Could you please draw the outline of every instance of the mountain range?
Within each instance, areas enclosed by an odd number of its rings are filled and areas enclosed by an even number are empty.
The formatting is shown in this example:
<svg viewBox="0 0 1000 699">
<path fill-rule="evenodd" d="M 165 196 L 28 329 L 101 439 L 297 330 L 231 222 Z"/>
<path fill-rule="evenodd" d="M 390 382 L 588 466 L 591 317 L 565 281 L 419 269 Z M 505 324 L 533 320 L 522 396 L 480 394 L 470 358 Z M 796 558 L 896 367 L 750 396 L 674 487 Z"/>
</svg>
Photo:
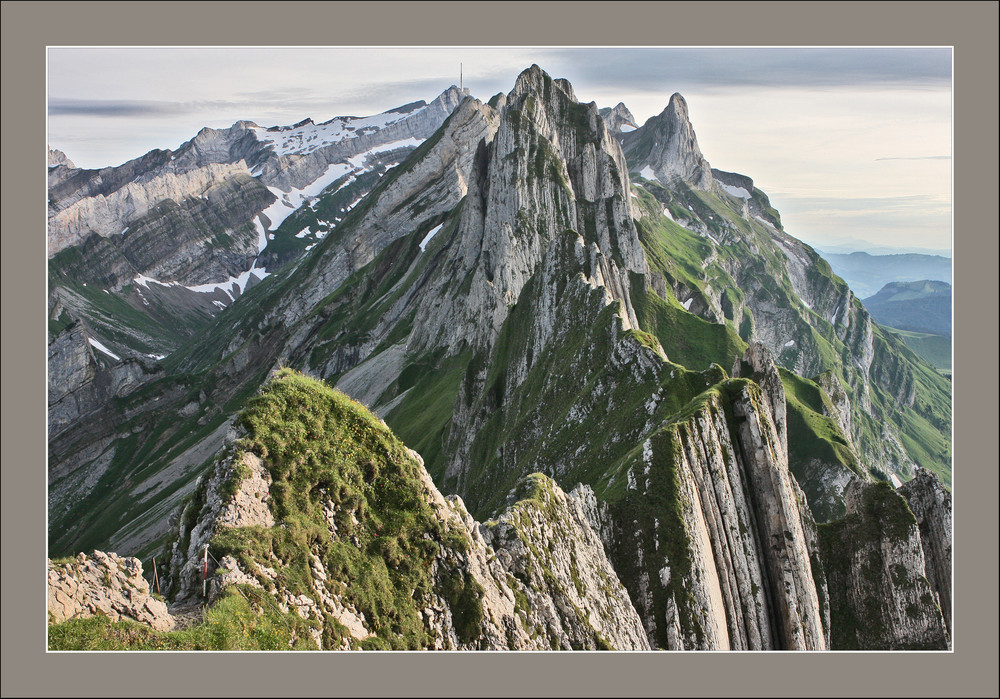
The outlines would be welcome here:
<svg viewBox="0 0 1000 699">
<path fill-rule="evenodd" d="M 241 606 L 287 629 L 278 646 L 334 648 L 902 649 L 950 646 L 951 384 L 879 323 L 817 252 L 784 231 L 779 214 L 749 176 L 713 168 L 701 151 L 682 95 L 639 127 L 624 104 L 605 110 L 578 101 L 570 84 L 532 65 L 509 91 L 483 102 L 452 86 L 429 104 L 415 103 L 379 115 L 265 129 L 249 122 L 202 132 L 175 152 L 158 150 L 116 168 L 81 170 L 52 150 L 49 171 L 49 550 L 56 557 L 96 548 L 144 557 L 158 551 L 174 610 L 203 599 L 198 573 L 211 574 L 210 602 Z M 83 575 L 97 564 L 85 556 L 50 564 L 50 596 L 95 594 Z M 204 647 L 191 629 L 159 632 L 175 647 Z M 106 618 L 97 635 L 105 640 L 122 631 Z M 139 618 L 118 602 L 113 617 Z"/>
<path fill-rule="evenodd" d="M 887 284 L 898 282 L 912 282 L 924 280 L 937 281 L 951 284 L 951 261 L 948 257 L 915 253 L 873 254 L 866 252 L 855 251 L 848 254 L 823 252 L 823 256 L 830 264 L 835 273 L 845 280 L 854 291 L 864 297 L 874 295 Z"/>
</svg>

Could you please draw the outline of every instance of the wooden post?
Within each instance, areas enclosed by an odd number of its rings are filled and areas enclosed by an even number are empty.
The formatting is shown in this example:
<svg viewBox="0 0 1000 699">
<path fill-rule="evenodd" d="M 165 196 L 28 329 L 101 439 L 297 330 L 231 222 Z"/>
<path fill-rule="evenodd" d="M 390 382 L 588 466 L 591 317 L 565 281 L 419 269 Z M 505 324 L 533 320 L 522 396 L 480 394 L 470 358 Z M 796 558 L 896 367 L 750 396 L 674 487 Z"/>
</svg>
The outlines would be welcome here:
<svg viewBox="0 0 1000 699">
<path fill-rule="evenodd" d="M 156 566 L 156 561 L 155 556 L 152 559 L 153 570 L 154 582 L 157 595 L 161 593 L 160 592 L 158 581 L 158 576 Z"/>
</svg>

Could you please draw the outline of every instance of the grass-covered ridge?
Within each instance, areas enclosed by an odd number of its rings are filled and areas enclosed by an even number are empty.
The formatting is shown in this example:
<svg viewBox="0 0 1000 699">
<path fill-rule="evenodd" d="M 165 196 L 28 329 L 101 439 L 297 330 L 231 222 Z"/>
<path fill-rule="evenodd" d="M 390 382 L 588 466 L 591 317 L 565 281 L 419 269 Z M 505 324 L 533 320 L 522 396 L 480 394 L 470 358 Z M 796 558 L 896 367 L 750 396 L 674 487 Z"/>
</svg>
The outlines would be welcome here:
<svg viewBox="0 0 1000 699">
<path fill-rule="evenodd" d="M 246 432 L 238 447 L 259 454 L 272 478 L 270 507 L 278 525 L 270 529 L 255 527 L 224 530 L 211 541 L 210 550 L 216 558 L 232 554 L 248 572 L 263 564 L 277 569 L 277 579 L 262 583 L 316 599 L 310 567 L 313 555 L 320 560 L 327 574 L 326 588 L 362 613 L 373 636 L 360 643 L 363 648 L 413 649 L 426 647 L 431 639 L 420 614 L 433 593 L 447 595 L 452 589 L 436 590 L 431 567 L 443 544 L 456 549 L 467 545 L 460 533 L 448 532 L 429 506 L 419 474 L 419 464 L 389 429 L 363 406 L 325 384 L 286 368 L 274 376 L 239 415 L 237 422 Z M 323 621 L 323 647 L 337 647 L 346 637 L 346 629 L 330 617 Z M 474 587 L 464 581 L 457 586 L 462 601 L 478 605 Z M 336 533 L 332 533 L 326 517 L 331 511 Z"/>
<path fill-rule="evenodd" d="M 232 588 L 215 604 L 204 612 L 201 622 L 182 630 L 170 631 L 157 631 L 144 624 L 127 620 L 113 621 L 103 616 L 72 619 L 48 627 L 48 650 L 284 650 L 301 650 L 316 649 L 306 630 L 306 622 L 293 613 L 284 613 L 259 599 L 261 592 L 246 586 L 241 589 Z"/>
</svg>

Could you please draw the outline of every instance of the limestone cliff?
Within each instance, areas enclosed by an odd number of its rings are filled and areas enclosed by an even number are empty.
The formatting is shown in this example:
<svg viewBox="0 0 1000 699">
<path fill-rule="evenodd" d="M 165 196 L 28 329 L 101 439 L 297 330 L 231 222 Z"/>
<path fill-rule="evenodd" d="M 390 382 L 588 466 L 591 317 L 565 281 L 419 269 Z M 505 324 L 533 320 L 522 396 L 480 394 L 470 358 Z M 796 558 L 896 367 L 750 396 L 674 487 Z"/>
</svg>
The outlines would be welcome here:
<svg viewBox="0 0 1000 699">
<path fill-rule="evenodd" d="M 904 435 L 933 435 L 929 420 L 945 421 L 938 384 L 892 344 L 809 248 L 780 231 L 780 221 L 748 177 L 707 169 L 679 97 L 655 123 L 620 136 L 656 150 L 660 175 L 631 179 L 626 152 L 596 106 L 578 103 L 570 85 L 533 66 L 520 75 L 512 91 L 485 104 L 466 97 L 439 129 L 326 228 L 312 251 L 264 281 L 167 361 L 167 379 L 75 422 L 55 439 L 51 471 L 100 471 L 128 485 L 98 490 L 85 502 L 87 513 L 108 506 L 107 518 L 81 517 L 85 505 L 56 513 L 63 546 L 107 534 L 131 547 L 151 546 L 180 498 L 191 496 L 177 528 L 173 592 L 185 600 L 199 597 L 198 565 L 207 543 L 216 592 L 229 583 L 244 583 L 312 629 L 303 637 L 324 648 L 511 648 L 816 649 L 844 646 L 859 597 L 846 598 L 848 588 L 908 601 L 916 568 L 909 549 L 884 553 L 908 572 L 867 584 L 829 539 L 858 525 L 847 495 L 882 473 L 906 474 Z M 386 425 L 325 392 L 250 398 L 238 441 L 212 461 L 236 411 L 277 366 L 293 366 L 371 406 Z M 317 153 L 331 144 L 307 140 L 355 121 L 246 132 L 293 169 L 293 148 Z M 926 642 L 929 635 L 889 614 L 886 631 L 855 638 L 855 648 Z M 276 234 L 315 236 L 321 208 L 340 194 L 327 194 L 288 218 Z M 223 158 L 224 138 L 206 133 L 198 140 L 198 159 Z M 929 439 L 921 457 L 943 460 L 948 444 Z M 299 195 L 279 190 L 271 214 Z"/>
<path fill-rule="evenodd" d="M 667 106 L 660 114 L 647 120 L 642 129 L 626 133 L 622 136 L 622 146 L 632 169 L 648 179 L 656 179 L 666 185 L 679 180 L 699 189 L 708 189 L 713 183 L 712 169 L 702 154 L 689 118 L 687 102 L 679 93 L 674 93 L 670 98 Z"/>
<path fill-rule="evenodd" d="M 820 544 L 828 578 L 831 609 L 831 640 L 833 649 L 946 649 L 950 647 L 950 638 L 935 591 L 926 577 L 926 566 L 918 523 L 906 501 L 886 483 L 867 484 L 857 481 L 846 491 L 847 514 L 844 519 L 820 527 Z"/>
<path fill-rule="evenodd" d="M 128 619 L 146 624 L 158 631 L 169 631 L 176 624 L 163 601 L 152 596 L 149 585 L 143 574 L 141 562 L 137 559 L 95 550 L 90 557 L 82 553 L 67 563 L 48 561 L 47 590 L 49 623 L 59 623 L 72 619 L 101 615 L 113 620 Z"/>
</svg>

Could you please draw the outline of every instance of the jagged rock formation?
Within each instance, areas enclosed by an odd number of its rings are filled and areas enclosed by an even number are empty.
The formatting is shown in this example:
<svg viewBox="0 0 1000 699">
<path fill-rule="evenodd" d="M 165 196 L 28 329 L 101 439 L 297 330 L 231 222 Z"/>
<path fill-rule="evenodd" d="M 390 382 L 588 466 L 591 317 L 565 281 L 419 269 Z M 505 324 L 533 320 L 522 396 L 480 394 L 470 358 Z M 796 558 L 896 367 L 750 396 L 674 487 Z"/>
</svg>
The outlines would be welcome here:
<svg viewBox="0 0 1000 699">
<path fill-rule="evenodd" d="M 780 366 L 805 378 L 828 374 L 839 382 L 844 392 L 838 399 L 840 423 L 849 427 L 845 437 L 866 467 L 907 480 L 918 463 L 947 479 L 950 461 L 946 423 L 951 422 L 947 380 L 914 359 L 898 339 L 877 326 L 854 294 L 812 249 L 784 232 L 777 213 L 750 177 L 707 167 L 688 122 L 682 99 L 673 99 L 665 113 L 672 125 L 666 129 L 664 114 L 620 138 L 632 172 L 642 176 L 637 223 L 648 250 L 650 239 L 666 232 L 673 241 L 651 260 L 653 271 L 689 311 L 714 323 L 729 323 L 745 341 L 756 340 L 767 346 Z M 825 508 L 843 512 L 842 496 L 833 494 Z M 833 471 L 855 470 L 841 458 Z M 662 148 L 668 134 L 677 134 L 670 149 Z M 912 449 L 913 440 L 929 442 L 927 448 Z M 841 472 L 831 479 L 842 485 L 846 476 Z"/>
<path fill-rule="evenodd" d="M 915 477 L 897 490 L 905 497 L 911 510 L 915 515 L 920 533 L 920 541 L 924 556 L 926 577 L 933 590 L 943 615 L 945 624 L 950 635 L 952 627 L 952 596 L 951 592 L 953 531 L 952 526 L 952 495 L 931 473 L 919 468 Z"/>
<path fill-rule="evenodd" d="M 175 627 L 175 620 L 168 611 L 166 603 L 151 596 L 148 583 L 143 576 L 141 562 L 137 559 L 94 550 L 91 557 L 81 553 L 72 561 L 65 563 L 48 562 L 48 613 L 50 623 L 58 623 L 71 619 L 102 615 L 114 620 L 129 619 L 146 624 L 158 631 L 167 631 Z"/>
<path fill-rule="evenodd" d="M 373 117 L 339 117 L 318 125 L 307 119 L 294 126 L 265 128 L 241 120 L 228 129 L 205 129 L 175 151 L 154 151 L 117 167 L 89 170 L 74 168 L 59 151 L 50 151 L 48 237 L 50 294 L 49 313 L 58 328 L 80 318 L 92 326 L 107 326 L 117 338 L 109 346 L 120 355 L 126 349 L 157 356 L 168 354 L 259 281 L 320 243 L 381 177 L 435 132 L 467 93 L 452 86 L 429 104 L 419 101 Z"/>
<path fill-rule="evenodd" d="M 71 160 L 61 150 L 49 148 L 48 151 L 48 167 L 53 168 L 59 166 L 63 166 L 69 169 L 75 169 L 75 166 Z"/>
<path fill-rule="evenodd" d="M 681 180 L 696 188 L 707 189 L 711 187 L 713 180 L 711 167 L 702 154 L 689 118 L 687 103 L 679 93 L 673 93 L 666 108 L 658 115 L 647 120 L 642 129 L 626 133 L 622 138 L 622 146 L 631 167 L 648 179 L 656 179 L 665 184 Z"/>
<path fill-rule="evenodd" d="M 648 647 L 642 624 L 604 551 L 603 543 L 589 524 L 580 495 L 566 494 L 549 477 L 533 473 L 520 483 L 510 498 L 514 502 L 498 519 L 481 526 L 485 540 L 495 551 L 503 570 L 518 582 L 507 580 L 515 594 L 516 609 L 530 636 L 547 637 L 549 645 L 563 649 L 613 648 L 640 650 Z"/>
<path fill-rule="evenodd" d="M 633 115 L 623 103 L 619 102 L 614 108 L 603 108 L 599 110 L 599 114 L 605 122 L 609 132 L 613 134 L 618 134 L 627 133 L 638 128 L 638 126 Z"/>
<path fill-rule="evenodd" d="M 263 445 L 271 442 L 251 437 L 220 458 L 183 513 L 171 563 L 171 592 L 179 603 L 200 598 L 205 546 L 210 551 L 211 601 L 228 585 L 240 584 L 266 591 L 280 608 L 319 623 L 313 638 L 320 648 L 374 647 L 396 640 L 397 627 L 368 596 L 362 570 L 369 565 L 388 570 L 390 593 L 407 579 L 395 577 L 409 542 L 427 542 L 408 554 L 422 560 L 423 582 L 417 582 L 410 611 L 422 629 L 406 641 L 435 648 L 523 649 L 588 648 L 647 649 L 640 621 L 577 500 L 540 474 L 530 477 L 518 490 L 516 501 L 498 521 L 476 524 L 458 497 L 443 498 L 415 452 L 404 450 L 375 417 L 316 382 L 285 372 L 274 379 L 243 422 L 253 431 L 257 414 L 275 415 L 288 395 L 308 406 L 295 415 L 283 414 L 301 427 L 280 433 L 284 437 L 298 433 L 274 452 Z M 345 497 L 355 467 L 322 458 L 309 477 L 330 486 L 343 479 L 339 492 L 319 487 L 316 508 L 301 510 L 300 519 L 277 521 L 275 515 L 289 514 L 285 459 L 305 447 L 312 429 L 321 424 L 346 436 L 336 442 L 336 449 L 353 455 L 369 473 L 368 486 Z M 310 548 L 295 548 L 296 534 L 282 546 L 275 545 L 288 525 L 301 532 L 309 531 Z M 393 539 L 398 518 L 414 518 L 422 524 L 406 538 Z M 343 555 L 367 562 L 357 570 L 340 562 Z M 396 455 L 372 449 L 371 434 L 377 440 Z M 264 459 L 245 449 L 252 445 L 266 454 Z M 408 614 L 397 598 L 395 616 Z M 401 476 L 409 491 L 396 492 Z M 288 580 L 301 575 L 297 587 Z"/>
<path fill-rule="evenodd" d="M 842 520 L 820 527 L 821 550 L 828 577 L 831 609 L 831 639 L 833 649 L 946 649 L 950 647 L 949 634 L 934 592 L 925 575 L 925 561 L 918 524 L 905 500 L 886 483 L 867 484 L 858 481 L 846 492 L 847 516 Z"/>
<path fill-rule="evenodd" d="M 619 572 L 637 583 L 632 592 L 652 640 L 660 647 L 672 649 L 712 648 L 719 649 L 825 649 L 827 632 L 820 601 L 826 594 L 822 568 L 815 569 L 815 546 L 811 539 L 812 518 L 787 467 L 786 450 L 780 422 L 769 406 L 782 403 L 781 382 L 765 381 L 772 389 L 768 393 L 747 379 L 733 379 L 709 390 L 683 412 L 689 415 L 666 426 L 643 443 L 641 453 L 627 472 L 628 484 L 624 500 L 618 505 L 616 559 Z M 767 352 L 758 346 L 742 360 L 777 378 L 775 369 L 762 364 Z M 652 498 L 659 504 L 655 508 L 640 504 Z"/>
</svg>

